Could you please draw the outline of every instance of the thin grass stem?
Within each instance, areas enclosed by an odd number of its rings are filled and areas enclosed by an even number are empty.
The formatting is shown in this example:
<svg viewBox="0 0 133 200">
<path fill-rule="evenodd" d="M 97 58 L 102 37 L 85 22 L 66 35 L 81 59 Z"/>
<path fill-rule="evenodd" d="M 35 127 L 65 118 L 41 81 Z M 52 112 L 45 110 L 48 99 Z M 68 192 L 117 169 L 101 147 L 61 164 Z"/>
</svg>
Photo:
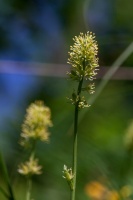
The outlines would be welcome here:
<svg viewBox="0 0 133 200">
<path fill-rule="evenodd" d="M 29 177 L 27 181 L 27 187 L 26 200 L 31 200 L 31 195 L 32 181 L 30 177 Z"/>
<path fill-rule="evenodd" d="M 74 123 L 74 136 L 73 151 L 73 172 L 74 176 L 73 181 L 73 190 L 71 192 L 71 200 L 75 200 L 76 186 L 77 169 L 77 145 L 78 141 L 77 143 L 78 139 L 78 123 L 79 107 L 79 101 L 81 100 L 78 100 L 75 105 Z M 80 97 L 81 89 L 82 89 L 83 79 L 84 78 L 83 76 L 79 83 L 77 93 L 77 97 Z M 85 63 L 83 63 L 84 67 L 85 69 Z"/>
</svg>

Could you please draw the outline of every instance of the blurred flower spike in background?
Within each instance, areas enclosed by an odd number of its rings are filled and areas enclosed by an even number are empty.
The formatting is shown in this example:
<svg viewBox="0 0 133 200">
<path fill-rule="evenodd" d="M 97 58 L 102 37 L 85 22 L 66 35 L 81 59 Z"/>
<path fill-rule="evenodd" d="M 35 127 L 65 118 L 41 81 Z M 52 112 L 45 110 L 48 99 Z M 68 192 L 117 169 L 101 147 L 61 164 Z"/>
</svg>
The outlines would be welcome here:
<svg viewBox="0 0 133 200">
<path fill-rule="evenodd" d="M 49 137 L 48 127 L 52 126 L 51 118 L 51 114 L 50 110 L 47 106 L 46 107 L 42 101 L 35 101 L 37 102 L 33 103 L 28 107 L 24 122 L 22 126 L 22 131 L 21 135 L 20 144 L 25 147 L 30 147 L 31 149 L 31 154 L 29 160 L 20 164 L 18 167 L 18 172 L 23 175 L 27 176 L 31 176 L 35 174 L 41 174 L 41 171 L 42 167 L 38 165 L 38 159 L 35 158 L 35 156 L 36 144 L 37 140 L 46 141 L 48 141 Z"/>
<path fill-rule="evenodd" d="M 26 163 L 21 163 L 18 168 L 18 172 L 23 175 L 27 176 L 38 175 L 42 173 L 41 171 L 42 167 L 38 165 L 38 160 L 36 159 L 30 158 L 29 161 L 24 162 Z"/>
<path fill-rule="evenodd" d="M 51 113 L 50 109 L 46 106 L 44 104 L 42 101 L 36 101 L 36 102 L 31 104 L 27 110 L 27 111 L 24 122 L 22 126 L 21 140 L 20 142 L 22 146 L 25 146 L 30 145 L 30 139 L 36 140 L 40 139 L 38 140 L 44 141 L 48 141 L 49 137 L 48 127 L 50 127 L 52 126 L 51 117 Z"/>
</svg>

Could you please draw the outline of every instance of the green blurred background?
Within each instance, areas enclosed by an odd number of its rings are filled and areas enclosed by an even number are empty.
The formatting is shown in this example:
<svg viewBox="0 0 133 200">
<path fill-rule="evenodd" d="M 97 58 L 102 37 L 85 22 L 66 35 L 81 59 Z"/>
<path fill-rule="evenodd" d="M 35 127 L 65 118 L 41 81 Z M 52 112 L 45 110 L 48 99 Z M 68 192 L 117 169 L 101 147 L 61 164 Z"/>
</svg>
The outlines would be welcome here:
<svg viewBox="0 0 133 200">
<path fill-rule="evenodd" d="M 21 0 L 0 0 L 0 111 L 0 149 L 5 159 L 11 179 L 16 198 L 16 200 L 25 200 L 26 183 L 24 178 L 17 173 L 17 167 L 25 155 L 18 143 L 21 131 L 21 125 L 23 121 L 26 109 L 30 103 L 36 100 L 43 100 L 47 106 L 51 107 L 52 119 L 54 125 L 51 129 L 50 144 L 38 143 L 37 152 L 41 165 L 43 165 L 43 174 L 33 178 L 33 191 L 32 196 L 37 200 L 41 200 L 45 199 L 50 200 L 66 200 L 70 198 L 69 189 L 66 182 L 62 177 L 63 164 L 71 167 L 72 163 L 72 148 L 73 136 L 72 131 L 74 107 L 65 98 L 70 96 L 73 90 L 73 83 L 67 80 L 66 76 L 67 62 L 69 47 L 73 43 L 72 38 L 82 32 L 90 31 L 95 32 L 99 47 L 99 61 L 100 67 L 111 67 L 112 63 L 116 60 L 132 41 L 133 35 L 133 1 L 115 0 L 72 0 L 29 0 L 25 1 Z M 96 100 L 83 116 L 82 120 L 79 122 L 77 190 L 76 199 L 80 199 L 85 200 L 90 199 L 85 188 L 92 181 L 96 181 L 106 185 L 112 190 L 120 190 L 123 186 L 128 185 L 133 186 L 133 172 L 132 153 L 127 151 L 124 145 L 124 138 L 128 127 L 133 117 L 133 71 L 131 71 L 131 77 L 125 76 L 117 80 L 112 78 L 100 94 Z M 132 54 L 122 65 L 127 71 L 132 68 L 133 62 L 133 56 Z M 2 176 L 2 172 L 0 172 L 0 185 L 5 186 Z M 98 87 L 102 79 L 102 75 L 96 82 L 96 87 Z M 5 200 L 5 199 L 0 193 L 0 200 Z"/>
</svg>

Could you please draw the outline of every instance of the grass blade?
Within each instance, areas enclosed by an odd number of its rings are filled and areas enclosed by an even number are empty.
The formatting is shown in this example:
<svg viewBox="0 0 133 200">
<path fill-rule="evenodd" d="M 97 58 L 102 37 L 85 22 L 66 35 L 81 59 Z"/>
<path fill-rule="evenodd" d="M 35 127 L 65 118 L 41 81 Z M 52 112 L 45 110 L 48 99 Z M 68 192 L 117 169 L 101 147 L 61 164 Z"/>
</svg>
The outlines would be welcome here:
<svg viewBox="0 0 133 200">
<path fill-rule="evenodd" d="M 0 191 L 8 200 L 9 198 L 8 194 L 4 191 L 2 187 L 0 185 Z"/>
<path fill-rule="evenodd" d="M 11 185 L 10 180 L 7 169 L 5 162 L 1 153 L 0 154 L 0 165 L 2 169 L 3 174 L 5 182 L 7 186 L 9 195 L 6 194 L 6 193 L 2 188 L 0 189 L 3 194 L 7 196 L 6 197 L 10 200 L 15 200 Z"/>
</svg>

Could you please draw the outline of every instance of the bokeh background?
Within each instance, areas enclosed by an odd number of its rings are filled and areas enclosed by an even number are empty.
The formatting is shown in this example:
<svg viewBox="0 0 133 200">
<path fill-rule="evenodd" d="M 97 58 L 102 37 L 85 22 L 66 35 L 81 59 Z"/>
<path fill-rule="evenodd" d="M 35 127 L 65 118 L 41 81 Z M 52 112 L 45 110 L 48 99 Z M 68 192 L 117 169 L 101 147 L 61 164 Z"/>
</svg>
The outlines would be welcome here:
<svg viewBox="0 0 133 200">
<path fill-rule="evenodd" d="M 18 143 L 21 131 L 21 125 L 23 121 L 26 109 L 30 103 L 36 100 L 43 100 L 47 106 L 51 107 L 53 126 L 50 130 L 51 134 L 49 144 L 39 143 L 37 149 L 37 155 L 44 169 L 42 176 L 34 177 L 32 197 L 37 200 L 41 200 L 45 199 L 50 200 L 68 200 L 70 195 L 68 185 L 62 177 L 63 164 L 65 164 L 71 167 L 72 159 L 72 148 L 73 136 L 72 132 L 73 118 L 73 106 L 69 104 L 66 98 L 70 96 L 73 89 L 73 83 L 67 80 L 66 76 L 66 72 L 69 68 L 67 62 L 69 47 L 73 43 L 72 38 L 82 32 L 90 31 L 95 32 L 99 47 L 99 53 L 100 75 L 96 82 L 97 88 L 103 80 L 103 69 L 110 70 L 112 65 L 133 40 L 133 0 L 115 0 L 56 0 L 0 0 L 0 150 L 3 154 L 8 168 L 16 198 L 18 200 L 25 200 L 26 183 L 24 178 L 17 173 L 17 168 L 18 164 L 25 156 L 23 151 Z M 133 157 L 131 150 L 130 153 L 125 146 L 125 137 L 129 125 L 133 118 L 133 56 L 131 52 L 129 57 L 123 62 L 117 73 L 116 78 L 112 77 L 87 111 L 83 114 L 82 118 L 79 122 L 78 159 L 77 193 L 76 199 L 89 200 L 104 200 L 102 199 L 118 200 L 118 194 L 123 189 L 126 200 L 128 196 L 133 197 L 133 165 L 132 161 Z M 5 187 L 4 181 L 0 174 L 0 186 Z M 4 196 L 0 195 L 0 199 L 5 200 Z M 124 69 L 124 75 L 120 70 Z M 107 192 L 111 195 L 106 197 Z"/>
</svg>

